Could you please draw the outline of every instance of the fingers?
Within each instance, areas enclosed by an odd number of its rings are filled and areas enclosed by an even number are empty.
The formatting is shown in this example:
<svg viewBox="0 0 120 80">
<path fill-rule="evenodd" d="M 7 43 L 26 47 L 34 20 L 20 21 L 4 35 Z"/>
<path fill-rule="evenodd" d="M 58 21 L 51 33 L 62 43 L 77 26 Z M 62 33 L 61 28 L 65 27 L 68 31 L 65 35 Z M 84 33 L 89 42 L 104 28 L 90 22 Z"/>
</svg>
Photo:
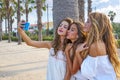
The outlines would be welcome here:
<svg viewBox="0 0 120 80">
<path fill-rule="evenodd" d="M 90 47 L 84 47 L 82 51 L 88 49 Z"/>
</svg>

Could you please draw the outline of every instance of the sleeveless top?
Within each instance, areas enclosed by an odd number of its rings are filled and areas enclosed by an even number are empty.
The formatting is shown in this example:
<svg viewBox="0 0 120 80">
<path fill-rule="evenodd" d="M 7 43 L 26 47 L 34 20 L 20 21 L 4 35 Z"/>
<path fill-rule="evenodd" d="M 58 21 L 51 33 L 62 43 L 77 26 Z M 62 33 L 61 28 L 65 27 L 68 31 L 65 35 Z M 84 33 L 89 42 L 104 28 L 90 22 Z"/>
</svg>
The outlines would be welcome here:
<svg viewBox="0 0 120 80">
<path fill-rule="evenodd" d="M 47 80 L 64 80 L 64 77 L 66 73 L 66 58 L 64 52 L 61 50 L 60 50 L 56 53 L 58 54 L 54 56 L 54 48 L 51 48 L 49 52 L 49 56 L 47 70 Z"/>
<path fill-rule="evenodd" d="M 112 65 L 110 61 L 109 60 L 108 55 L 93 57 L 92 57 L 88 55 L 84 60 L 81 65 L 81 70 L 80 70 L 74 75 L 77 79 L 78 80 L 117 80 L 116 74 Z"/>
</svg>

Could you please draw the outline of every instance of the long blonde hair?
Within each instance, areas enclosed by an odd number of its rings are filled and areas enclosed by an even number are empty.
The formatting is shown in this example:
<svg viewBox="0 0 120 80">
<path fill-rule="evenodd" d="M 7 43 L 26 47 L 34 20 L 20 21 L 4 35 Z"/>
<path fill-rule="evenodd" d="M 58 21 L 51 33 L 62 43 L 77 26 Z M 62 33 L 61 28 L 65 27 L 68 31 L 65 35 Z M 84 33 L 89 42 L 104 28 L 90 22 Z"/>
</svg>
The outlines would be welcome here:
<svg viewBox="0 0 120 80">
<path fill-rule="evenodd" d="M 120 61 L 117 51 L 117 45 L 116 47 L 117 41 L 116 42 L 115 38 L 113 34 L 113 29 L 109 19 L 105 14 L 96 12 L 92 12 L 94 13 L 91 13 L 90 12 L 89 17 L 91 21 L 91 26 L 90 31 L 87 36 L 88 36 L 86 41 L 87 41 L 88 46 L 89 46 L 93 43 L 99 41 L 97 40 L 102 40 L 105 44 L 107 53 L 109 57 L 109 59 L 113 66 L 116 73 L 116 76 L 119 77 L 120 77 Z M 82 54 L 83 58 L 85 58 L 88 54 L 88 50 L 87 50 L 83 52 L 85 54 Z"/>
</svg>

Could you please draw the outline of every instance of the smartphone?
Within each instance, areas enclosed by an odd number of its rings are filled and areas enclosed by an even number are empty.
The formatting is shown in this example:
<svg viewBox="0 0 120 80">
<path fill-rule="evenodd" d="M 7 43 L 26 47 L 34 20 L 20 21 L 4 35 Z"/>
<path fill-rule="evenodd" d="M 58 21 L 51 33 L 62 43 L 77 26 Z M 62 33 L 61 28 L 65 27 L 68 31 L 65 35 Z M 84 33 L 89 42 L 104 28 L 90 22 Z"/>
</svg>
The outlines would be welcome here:
<svg viewBox="0 0 120 80">
<path fill-rule="evenodd" d="M 22 25 L 21 28 L 26 31 L 30 30 L 29 29 L 30 23 L 28 22 L 21 24 Z"/>
</svg>

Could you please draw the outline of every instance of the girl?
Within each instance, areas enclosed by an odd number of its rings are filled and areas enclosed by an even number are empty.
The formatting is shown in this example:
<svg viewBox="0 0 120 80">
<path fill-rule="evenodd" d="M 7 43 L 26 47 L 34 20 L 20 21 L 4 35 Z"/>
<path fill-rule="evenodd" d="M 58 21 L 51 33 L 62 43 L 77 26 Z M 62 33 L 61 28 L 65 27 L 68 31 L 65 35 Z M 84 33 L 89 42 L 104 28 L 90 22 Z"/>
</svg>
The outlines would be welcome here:
<svg viewBox="0 0 120 80">
<path fill-rule="evenodd" d="M 113 31 L 111 24 L 108 17 L 104 14 L 102 13 L 94 12 L 89 14 L 89 17 L 86 23 L 85 22 L 85 27 L 83 28 L 84 32 L 87 32 L 87 42 L 86 40 L 88 47 L 89 45 L 89 49 L 83 52 L 82 52 L 78 49 L 83 48 L 85 47 L 81 46 L 83 47 L 78 47 L 76 51 L 76 55 L 82 55 L 81 57 L 77 56 L 76 57 L 80 60 L 81 58 L 84 59 L 82 63 L 80 64 L 81 68 L 80 71 L 74 76 L 78 79 L 76 80 L 116 80 L 118 76 L 119 78 L 120 76 L 120 61 L 116 49 L 117 51 L 116 45 L 116 41 L 112 31 Z"/>
<path fill-rule="evenodd" d="M 46 48 L 50 49 L 49 53 L 49 57 L 47 71 L 47 80 L 63 80 L 66 72 L 66 60 L 64 52 L 65 46 L 66 48 L 67 41 L 66 36 L 67 30 L 68 30 L 71 23 L 72 23 L 72 19 L 68 18 L 64 19 L 60 22 L 60 23 L 56 29 L 55 36 L 54 40 L 52 42 L 40 41 L 34 41 L 29 38 L 21 28 L 20 28 L 21 26 L 21 22 L 17 25 L 20 26 L 20 27 L 18 27 L 19 34 L 21 35 L 23 39 L 26 43 L 27 45 L 40 48 Z"/>
<path fill-rule="evenodd" d="M 71 77 L 71 80 L 75 79 L 74 78 L 72 75 L 76 73 L 79 69 L 80 66 L 78 65 L 78 61 L 75 56 L 75 52 L 78 45 L 79 45 L 85 41 L 85 36 L 82 31 L 81 28 L 83 25 L 81 22 L 73 22 L 71 25 L 67 35 L 67 40 L 68 38 L 71 42 L 72 43 L 68 44 L 65 50 L 67 61 L 67 71 L 66 75 L 65 80 L 70 80 Z M 83 50 L 82 48 L 81 50 Z"/>
</svg>

